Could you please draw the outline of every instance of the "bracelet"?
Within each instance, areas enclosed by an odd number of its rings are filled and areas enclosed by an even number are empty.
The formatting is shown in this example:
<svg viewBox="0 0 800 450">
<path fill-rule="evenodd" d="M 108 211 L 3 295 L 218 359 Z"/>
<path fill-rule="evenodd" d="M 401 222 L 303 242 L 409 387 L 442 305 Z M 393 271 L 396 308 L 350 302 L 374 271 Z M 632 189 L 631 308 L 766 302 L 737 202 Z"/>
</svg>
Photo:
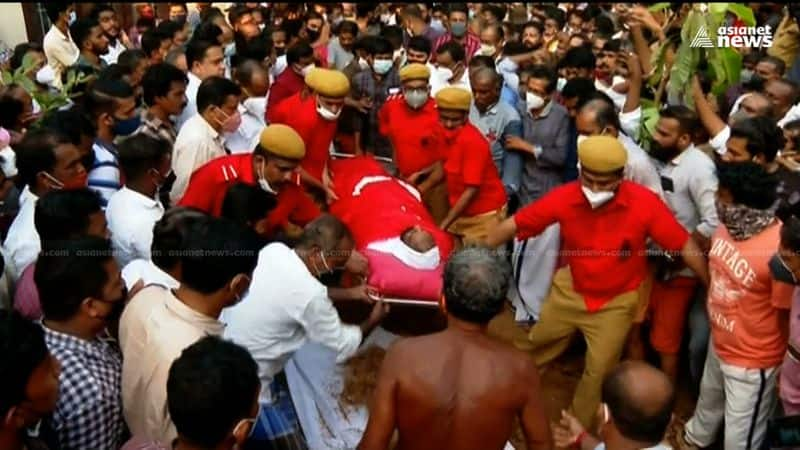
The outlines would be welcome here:
<svg viewBox="0 0 800 450">
<path fill-rule="evenodd" d="M 585 430 L 583 430 L 575 439 L 572 444 L 573 447 L 580 448 L 581 443 L 589 433 Z"/>
</svg>

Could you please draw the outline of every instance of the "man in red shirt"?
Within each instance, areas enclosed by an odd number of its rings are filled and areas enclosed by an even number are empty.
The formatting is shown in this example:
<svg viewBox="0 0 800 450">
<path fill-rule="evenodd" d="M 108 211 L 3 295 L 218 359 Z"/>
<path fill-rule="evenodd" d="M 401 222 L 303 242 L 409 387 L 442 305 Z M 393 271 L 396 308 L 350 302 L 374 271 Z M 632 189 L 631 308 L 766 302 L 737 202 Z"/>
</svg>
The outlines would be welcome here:
<svg viewBox="0 0 800 450">
<path fill-rule="evenodd" d="M 335 197 L 323 184 L 322 176 L 329 159 L 331 145 L 336 133 L 338 119 L 344 103 L 345 96 L 349 93 L 350 85 L 346 76 L 340 71 L 318 68 L 313 68 L 305 78 L 306 88 L 283 101 L 273 113 L 270 123 L 287 125 L 296 131 L 304 142 L 306 153 L 299 166 L 300 179 L 304 187 L 313 195 L 326 193 Z M 320 199 L 326 196 L 321 194 Z"/>
<path fill-rule="evenodd" d="M 229 187 L 239 182 L 258 185 L 264 190 L 277 196 L 277 205 L 266 218 L 266 235 L 273 235 L 280 229 L 286 230 L 289 223 L 302 227 L 321 213 L 310 197 L 298 186 L 291 182 L 297 167 L 305 155 L 305 146 L 299 135 L 288 126 L 275 124 L 267 127 L 262 131 L 259 143 L 252 153 L 238 154 L 221 157 L 213 160 L 196 170 L 190 180 L 188 188 L 178 205 L 197 208 L 215 216 L 220 216 L 225 195 Z"/>
<path fill-rule="evenodd" d="M 314 55 L 313 50 L 309 44 L 301 41 L 288 49 L 286 55 L 286 62 L 287 66 L 277 77 L 271 87 L 269 92 L 268 101 L 265 113 L 266 123 L 273 123 L 272 115 L 276 107 L 284 100 L 301 91 L 304 86 L 304 78 L 314 66 Z"/>
<path fill-rule="evenodd" d="M 472 93 L 464 89 L 456 87 L 446 87 L 436 94 L 440 125 L 440 144 L 446 160 L 443 165 L 450 206 L 450 210 L 439 226 L 462 238 L 463 243 L 483 243 L 491 230 L 496 227 L 506 216 L 506 192 L 492 159 L 489 143 L 478 129 L 468 121 Z"/>
<path fill-rule="evenodd" d="M 400 78 L 402 85 L 402 93 L 388 99 L 378 114 L 379 132 L 390 140 L 393 148 L 394 161 L 400 177 L 417 188 L 422 196 L 424 203 L 436 222 L 440 223 L 446 216 L 449 208 L 446 185 L 443 181 L 442 155 L 437 140 L 437 131 L 439 127 L 439 119 L 434 99 L 430 98 L 429 69 L 423 64 L 409 64 L 400 71 Z"/>
<path fill-rule="evenodd" d="M 581 331 L 587 342 L 586 366 L 572 402 L 572 411 L 585 427 L 591 426 L 600 401 L 600 389 L 604 375 L 617 364 L 638 306 L 638 287 L 647 274 L 646 241 L 649 237 L 668 252 L 679 252 L 687 266 L 694 270 L 704 284 L 708 285 L 708 271 L 706 261 L 696 243 L 676 220 L 668 207 L 653 193 L 646 188 L 622 179 L 628 154 L 616 138 L 605 136 L 591 136 L 579 144 L 580 179 L 553 190 L 537 201 L 527 206 L 492 231 L 488 239 L 490 245 L 497 246 L 513 238 L 526 239 L 540 233 L 552 224 L 559 223 L 561 227 L 562 250 L 567 264 L 556 272 L 550 293 L 542 308 L 539 322 L 531 328 L 527 342 L 515 340 L 515 345 L 532 353 L 538 365 L 544 365 L 556 358 L 566 349 L 574 332 Z"/>
</svg>

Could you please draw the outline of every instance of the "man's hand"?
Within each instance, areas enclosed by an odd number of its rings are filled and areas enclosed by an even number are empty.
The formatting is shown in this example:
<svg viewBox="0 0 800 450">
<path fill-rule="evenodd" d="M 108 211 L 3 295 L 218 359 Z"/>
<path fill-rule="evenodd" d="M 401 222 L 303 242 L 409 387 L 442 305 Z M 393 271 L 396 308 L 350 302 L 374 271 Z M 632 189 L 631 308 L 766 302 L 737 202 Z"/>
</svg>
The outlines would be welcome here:
<svg viewBox="0 0 800 450">
<path fill-rule="evenodd" d="M 569 448 L 576 444 L 577 440 L 585 430 L 579 421 L 573 416 L 564 410 L 562 410 L 562 417 L 559 423 L 552 426 L 554 442 L 557 448 Z"/>
<path fill-rule="evenodd" d="M 345 266 L 345 270 L 355 275 L 359 275 L 367 278 L 369 274 L 369 268 L 368 261 L 364 255 L 357 251 L 353 249 Z"/>
<path fill-rule="evenodd" d="M 358 301 L 362 301 L 369 304 L 373 304 L 377 301 L 381 301 L 381 296 L 379 292 L 374 288 L 370 286 L 365 283 L 348 289 L 348 295 L 351 300 Z"/>
<path fill-rule="evenodd" d="M 507 136 L 505 143 L 505 149 L 510 150 L 519 151 L 531 154 L 535 153 L 534 152 L 534 145 L 517 136 Z"/>
<path fill-rule="evenodd" d="M 696 97 L 698 96 L 700 97 L 704 97 L 701 84 L 698 76 L 696 74 L 691 76 L 691 83 L 692 95 Z"/>
<path fill-rule="evenodd" d="M 127 49 L 131 49 L 135 47 L 134 46 L 130 40 L 127 34 L 124 30 L 120 29 L 119 35 L 119 39 L 122 43 Z"/>
<path fill-rule="evenodd" d="M 416 186 L 418 180 L 421 176 L 425 174 L 425 172 L 423 171 L 418 171 L 408 177 L 406 181 L 410 184 Z"/>
<path fill-rule="evenodd" d="M 326 166 L 323 171 L 322 176 L 322 180 L 323 188 L 325 192 L 326 196 L 326 200 L 329 205 L 335 201 L 339 200 L 339 196 L 335 193 L 333 180 L 327 165 Z"/>
<path fill-rule="evenodd" d="M 377 301 L 379 302 L 375 302 L 371 312 L 366 322 L 370 330 L 380 324 L 390 311 L 390 305 L 382 301 Z"/>
</svg>

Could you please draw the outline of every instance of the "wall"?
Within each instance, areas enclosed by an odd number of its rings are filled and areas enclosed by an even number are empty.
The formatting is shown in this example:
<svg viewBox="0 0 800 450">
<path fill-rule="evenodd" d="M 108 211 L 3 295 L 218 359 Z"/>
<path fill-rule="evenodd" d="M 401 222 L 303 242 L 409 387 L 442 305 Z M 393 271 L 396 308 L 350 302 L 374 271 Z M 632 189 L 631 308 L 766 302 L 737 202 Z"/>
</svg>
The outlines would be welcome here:
<svg viewBox="0 0 800 450">
<path fill-rule="evenodd" d="M 4 42 L 8 47 L 13 49 L 17 44 L 28 41 L 27 33 L 22 8 L 21 3 L 0 3 L 0 40 Z"/>
</svg>

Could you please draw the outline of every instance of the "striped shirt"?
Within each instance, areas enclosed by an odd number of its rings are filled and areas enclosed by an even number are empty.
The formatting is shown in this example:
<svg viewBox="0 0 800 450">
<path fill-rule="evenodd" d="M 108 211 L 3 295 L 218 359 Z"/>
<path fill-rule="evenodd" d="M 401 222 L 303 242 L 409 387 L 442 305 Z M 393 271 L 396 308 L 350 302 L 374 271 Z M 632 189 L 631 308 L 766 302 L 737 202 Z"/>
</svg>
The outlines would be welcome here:
<svg viewBox="0 0 800 450">
<path fill-rule="evenodd" d="M 100 194 L 102 207 L 105 208 L 112 195 L 122 187 L 116 147 L 109 143 L 96 139 L 93 146 L 94 154 L 94 162 L 91 170 L 88 176 L 88 187 Z"/>
<path fill-rule="evenodd" d="M 465 57 L 466 63 L 469 63 L 471 57 L 477 53 L 481 45 L 479 38 L 470 32 L 467 32 L 464 38 L 463 46 L 465 51 Z M 433 45 L 431 54 L 436 55 L 438 48 L 448 42 L 454 39 L 453 35 L 448 32 L 438 38 Z M 433 60 L 436 56 L 432 56 Z"/>
</svg>

